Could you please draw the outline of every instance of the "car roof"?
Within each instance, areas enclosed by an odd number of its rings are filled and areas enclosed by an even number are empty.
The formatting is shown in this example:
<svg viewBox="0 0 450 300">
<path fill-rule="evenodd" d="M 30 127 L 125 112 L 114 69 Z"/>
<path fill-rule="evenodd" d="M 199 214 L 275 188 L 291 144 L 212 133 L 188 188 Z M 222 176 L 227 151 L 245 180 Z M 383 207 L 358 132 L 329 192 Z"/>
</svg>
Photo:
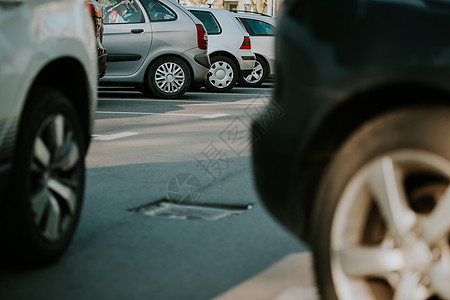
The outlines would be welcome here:
<svg viewBox="0 0 450 300">
<path fill-rule="evenodd" d="M 255 13 L 242 12 L 232 11 L 230 12 L 236 17 L 241 17 L 258 20 L 264 21 L 269 23 L 274 26 L 276 25 L 276 19 L 273 17 L 267 15 Z"/>
</svg>

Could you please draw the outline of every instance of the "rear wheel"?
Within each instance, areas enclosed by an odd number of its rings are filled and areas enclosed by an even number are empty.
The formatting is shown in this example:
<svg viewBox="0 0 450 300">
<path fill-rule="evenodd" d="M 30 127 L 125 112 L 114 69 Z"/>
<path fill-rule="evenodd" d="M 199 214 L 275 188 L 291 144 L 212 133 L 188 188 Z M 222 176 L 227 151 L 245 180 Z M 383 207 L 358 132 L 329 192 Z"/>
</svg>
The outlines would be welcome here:
<svg viewBox="0 0 450 300">
<path fill-rule="evenodd" d="M 79 119 L 73 107 L 64 94 L 50 87 L 41 87 L 33 89 L 28 100 L 29 104 L 22 115 L 13 167 L 12 184 L 8 199 L 2 211 L 0 231 L 2 236 L 1 259 L 13 264 L 37 265 L 50 262 L 60 256 L 70 243 L 79 219 L 83 199 L 85 166 L 84 161 L 85 146 Z"/>
<path fill-rule="evenodd" d="M 239 80 L 239 84 L 244 86 L 253 87 L 258 87 L 264 82 L 268 75 L 268 68 L 267 64 L 264 60 L 264 59 L 259 56 L 256 56 L 256 60 L 254 68 L 251 74 L 247 76 L 241 77 Z"/>
<path fill-rule="evenodd" d="M 446 108 L 436 109 L 425 108 L 421 109 L 408 109 L 389 113 L 366 124 L 346 141 L 335 156 L 320 185 L 311 223 L 316 276 L 323 299 L 450 299 L 450 217 L 450 139 L 444 138 L 450 130 L 450 110 Z"/>
<path fill-rule="evenodd" d="M 150 90 L 154 95 L 160 98 L 179 98 L 187 91 L 191 84 L 191 76 L 189 68 L 183 60 L 177 57 L 162 57 L 153 62 L 146 77 L 146 86 L 143 91 Z"/>
<path fill-rule="evenodd" d="M 235 85 L 237 81 L 238 74 L 238 70 L 236 65 L 230 58 L 223 56 L 215 56 L 211 58 L 211 66 L 209 71 L 205 82 L 205 86 L 208 91 L 215 92 L 227 92 L 231 90 Z"/>
</svg>

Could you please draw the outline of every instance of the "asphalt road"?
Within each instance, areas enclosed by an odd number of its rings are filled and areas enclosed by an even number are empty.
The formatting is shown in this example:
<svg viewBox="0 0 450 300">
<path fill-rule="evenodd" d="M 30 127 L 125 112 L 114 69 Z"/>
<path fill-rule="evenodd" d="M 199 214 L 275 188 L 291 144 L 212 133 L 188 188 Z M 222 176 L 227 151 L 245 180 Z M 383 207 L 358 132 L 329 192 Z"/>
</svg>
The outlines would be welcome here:
<svg viewBox="0 0 450 300">
<path fill-rule="evenodd" d="M 212 94 L 205 91 L 189 92 L 180 100 L 164 100 L 149 98 L 131 88 L 117 88 L 101 89 L 94 137 L 87 159 L 87 176 L 85 200 L 81 221 L 71 246 L 59 261 L 48 267 L 31 270 L 0 269 L 0 299 L 189 299 L 266 299 L 262 294 L 271 295 L 268 299 L 301 299 L 316 299 L 310 271 L 310 258 L 306 247 L 287 232 L 269 216 L 258 199 L 251 174 L 249 128 L 252 117 L 262 109 L 271 96 L 272 88 L 270 84 L 257 89 L 235 88 L 227 94 Z M 251 294 L 271 285 L 272 293 Z M 292 282 L 296 280 L 305 282 L 303 286 Z"/>
</svg>

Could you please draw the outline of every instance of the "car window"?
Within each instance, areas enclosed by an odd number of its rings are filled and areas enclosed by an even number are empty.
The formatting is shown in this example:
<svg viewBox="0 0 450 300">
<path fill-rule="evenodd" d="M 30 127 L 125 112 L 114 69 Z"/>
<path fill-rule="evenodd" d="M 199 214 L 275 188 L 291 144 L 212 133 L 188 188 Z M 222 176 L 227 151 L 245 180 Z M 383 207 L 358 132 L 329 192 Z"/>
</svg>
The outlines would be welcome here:
<svg viewBox="0 0 450 300">
<path fill-rule="evenodd" d="M 168 21 L 172 21 L 177 19 L 177 17 L 176 13 L 169 8 L 169 7 L 158 1 L 154 0 L 143 0 L 141 2 L 146 10 L 151 22 Z"/>
<path fill-rule="evenodd" d="M 275 35 L 275 27 L 272 25 L 263 21 L 246 18 L 240 18 L 243 24 L 248 32 L 253 36 L 271 36 Z"/>
<path fill-rule="evenodd" d="M 140 23 L 144 22 L 143 14 L 141 10 L 136 1 L 132 0 L 121 1 L 107 0 L 100 0 L 98 1 L 103 8 L 103 24 L 112 24 L 135 23 Z"/>
<path fill-rule="evenodd" d="M 202 22 L 205 27 L 208 34 L 220 34 L 222 31 L 220 26 L 213 14 L 209 12 L 203 11 L 190 10 L 192 14 L 193 14 Z"/>
</svg>

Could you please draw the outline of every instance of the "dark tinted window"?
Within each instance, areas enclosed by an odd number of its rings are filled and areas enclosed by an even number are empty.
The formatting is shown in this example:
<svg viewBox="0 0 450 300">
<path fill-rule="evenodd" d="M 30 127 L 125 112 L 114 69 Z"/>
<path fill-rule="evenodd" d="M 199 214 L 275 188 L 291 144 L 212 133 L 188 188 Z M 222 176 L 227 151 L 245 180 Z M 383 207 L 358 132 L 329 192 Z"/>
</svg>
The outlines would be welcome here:
<svg viewBox="0 0 450 300">
<path fill-rule="evenodd" d="M 177 19 L 177 15 L 168 7 L 160 2 L 159 2 L 155 0 L 142 0 L 141 2 L 147 12 L 150 19 L 150 21 L 154 22 L 161 21 L 170 21 L 175 20 Z"/>
<path fill-rule="evenodd" d="M 220 26 L 215 18 L 212 13 L 203 11 L 199 11 L 191 10 L 189 11 L 196 16 L 203 24 L 205 27 L 208 34 L 220 34 L 221 30 Z"/>
<path fill-rule="evenodd" d="M 251 36 L 270 36 L 275 35 L 275 27 L 270 24 L 263 21 L 245 18 L 240 18 L 244 26 Z"/>
<path fill-rule="evenodd" d="M 100 0 L 99 2 L 103 9 L 104 14 L 103 17 L 103 24 L 134 23 L 139 23 L 144 22 L 143 15 L 138 5 L 134 0 L 126 1 L 120 1 L 116 3 L 111 5 L 111 1 L 107 0 Z"/>
</svg>

